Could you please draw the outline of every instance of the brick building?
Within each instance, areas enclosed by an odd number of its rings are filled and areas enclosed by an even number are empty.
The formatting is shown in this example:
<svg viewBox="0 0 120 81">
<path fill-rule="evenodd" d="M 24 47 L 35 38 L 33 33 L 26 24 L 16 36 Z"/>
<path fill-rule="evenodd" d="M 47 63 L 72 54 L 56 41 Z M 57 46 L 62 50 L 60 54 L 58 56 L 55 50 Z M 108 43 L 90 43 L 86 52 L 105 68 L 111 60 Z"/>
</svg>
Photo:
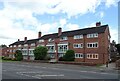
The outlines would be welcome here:
<svg viewBox="0 0 120 81">
<path fill-rule="evenodd" d="M 8 56 L 8 47 L 0 47 L 0 56 Z"/>
<path fill-rule="evenodd" d="M 19 40 L 9 45 L 9 56 L 13 58 L 14 58 L 14 53 L 16 49 L 21 50 L 24 57 L 24 59 L 29 60 L 34 60 L 34 56 L 33 51 L 35 47 L 40 46 L 46 46 L 48 49 L 48 53 L 51 58 L 55 58 L 58 59 L 58 58 L 63 56 L 68 49 L 71 49 L 75 51 L 75 61 L 78 62 L 88 62 L 98 64 L 102 64 L 106 63 L 109 59 L 109 53 L 110 43 L 110 39 L 109 26 L 107 25 L 101 25 L 100 21 L 99 23 L 98 21 L 96 24 L 96 27 L 92 27 L 81 29 L 70 31 L 66 31 L 62 32 L 62 28 L 58 28 L 58 32 L 57 33 L 49 34 L 41 36 L 41 32 L 38 33 L 38 38 L 29 40 L 28 41 L 26 36 L 24 39 L 24 41 L 21 41 Z"/>
</svg>

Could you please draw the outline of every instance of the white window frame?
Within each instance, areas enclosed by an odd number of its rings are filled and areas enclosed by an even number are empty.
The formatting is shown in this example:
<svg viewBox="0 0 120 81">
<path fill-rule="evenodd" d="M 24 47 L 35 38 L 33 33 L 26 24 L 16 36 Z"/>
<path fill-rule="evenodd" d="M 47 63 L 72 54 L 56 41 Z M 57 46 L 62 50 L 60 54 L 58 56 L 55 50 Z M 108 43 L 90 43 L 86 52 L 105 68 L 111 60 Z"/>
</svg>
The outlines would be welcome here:
<svg viewBox="0 0 120 81">
<path fill-rule="evenodd" d="M 35 49 L 29 49 L 29 55 L 34 55 L 33 50 Z"/>
<path fill-rule="evenodd" d="M 93 42 L 91 43 L 87 43 L 87 48 L 98 48 L 98 42 Z M 92 44 L 92 47 L 88 46 L 91 44 Z M 97 44 L 97 47 L 95 47 L 95 44 Z"/>
<path fill-rule="evenodd" d="M 38 44 L 37 47 L 42 46 L 46 46 L 43 44 Z"/>
<path fill-rule="evenodd" d="M 40 39 L 39 42 L 44 42 L 44 40 L 42 39 Z"/>
<path fill-rule="evenodd" d="M 28 55 L 28 49 L 22 49 L 22 55 Z"/>
<path fill-rule="evenodd" d="M 87 38 L 97 38 L 98 37 L 98 33 L 94 33 L 90 34 L 87 34 Z"/>
<path fill-rule="evenodd" d="M 75 53 L 75 58 L 83 58 L 83 53 Z"/>
<path fill-rule="evenodd" d="M 12 46 L 13 45 L 9 46 L 12 47 Z"/>
<path fill-rule="evenodd" d="M 60 53 L 64 53 L 68 50 L 68 44 L 59 44 L 58 45 L 58 52 Z M 59 50 L 60 46 L 64 46 L 62 47 L 64 48 L 65 45 L 67 46 L 67 49 L 64 49 L 63 48 L 61 52 L 60 48 Z"/>
<path fill-rule="evenodd" d="M 21 47 L 23 45 L 18 45 L 18 47 Z"/>
<path fill-rule="evenodd" d="M 16 45 L 13 46 L 16 47 Z"/>
<path fill-rule="evenodd" d="M 47 48 L 48 46 L 51 47 L 52 45 L 53 49 L 53 50 L 48 49 L 48 52 L 55 52 L 55 45 L 53 44 L 48 45 L 50 44 L 46 45 Z"/>
<path fill-rule="evenodd" d="M 74 39 L 83 39 L 83 35 L 74 35 Z"/>
<path fill-rule="evenodd" d="M 66 36 L 64 36 L 60 38 L 60 41 L 67 40 L 68 40 L 68 37 Z"/>
<path fill-rule="evenodd" d="M 90 53 L 88 54 L 87 55 L 87 59 L 95 59 L 99 59 L 99 54 L 94 53 Z M 90 56 L 91 56 L 91 57 L 90 58 Z M 95 58 L 94 57 L 95 55 Z"/>
<path fill-rule="evenodd" d="M 35 43 L 32 43 L 31 46 L 35 46 Z"/>
<path fill-rule="evenodd" d="M 83 43 L 74 43 L 73 46 L 73 48 L 83 48 Z M 76 45 L 76 46 L 75 47 L 75 45 Z M 79 47 L 76 47 L 77 46 Z"/>
<path fill-rule="evenodd" d="M 24 44 L 25 47 L 29 45 L 28 44 Z"/>
<path fill-rule="evenodd" d="M 47 40 L 50 42 L 54 41 L 54 39 L 50 38 Z"/>
</svg>

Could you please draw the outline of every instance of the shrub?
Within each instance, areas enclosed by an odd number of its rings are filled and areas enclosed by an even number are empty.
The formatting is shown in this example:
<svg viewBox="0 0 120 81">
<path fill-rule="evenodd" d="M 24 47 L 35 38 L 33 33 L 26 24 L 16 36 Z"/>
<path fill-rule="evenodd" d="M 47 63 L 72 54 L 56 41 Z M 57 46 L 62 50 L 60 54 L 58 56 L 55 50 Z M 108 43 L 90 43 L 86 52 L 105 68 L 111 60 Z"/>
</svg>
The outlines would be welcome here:
<svg viewBox="0 0 120 81">
<path fill-rule="evenodd" d="M 45 58 L 47 55 L 47 51 L 48 51 L 46 47 L 40 46 L 38 47 L 36 47 L 33 52 L 34 52 L 35 60 L 45 60 Z"/>
<path fill-rule="evenodd" d="M 4 59 L 3 55 L 1 59 Z"/>
<path fill-rule="evenodd" d="M 67 50 L 67 51 L 63 57 L 64 60 L 67 61 L 74 61 L 75 57 L 75 52 L 72 50 Z"/>
<path fill-rule="evenodd" d="M 19 61 L 23 60 L 23 56 L 21 51 L 20 50 L 16 50 L 15 54 L 15 58 L 18 62 Z"/>
</svg>

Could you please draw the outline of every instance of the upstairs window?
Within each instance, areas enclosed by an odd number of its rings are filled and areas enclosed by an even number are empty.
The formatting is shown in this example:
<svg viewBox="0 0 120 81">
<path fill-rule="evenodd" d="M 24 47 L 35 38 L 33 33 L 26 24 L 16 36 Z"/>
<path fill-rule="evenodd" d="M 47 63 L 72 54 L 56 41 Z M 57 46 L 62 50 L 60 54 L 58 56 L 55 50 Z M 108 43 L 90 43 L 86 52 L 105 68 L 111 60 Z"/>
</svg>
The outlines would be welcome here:
<svg viewBox="0 0 120 81">
<path fill-rule="evenodd" d="M 76 43 L 72 45 L 74 46 L 72 47 L 77 48 L 83 48 L 83 43 L 77 44 Z"/>
<path fill-rule="evenodd" d="M 87 43 L 87 48 L 98 48 L 98 42 L 93 42 L 95 43 Z"/>
<path fill-rule="evenodd" d="M 60 41 L 69 39 L 66 37 L 68 36 L 63 36 L 65 37 L 61 37 L 60 40 Z"/>
<path fill-rule="evenodd" d="M 13 46 L 16 47 L 16 45 Z"/>
<path fill-rule="evenodd" d="M 28 44 L 23 45 L 26 46 L 28 46 Z"/>
<path fill-rule="evenodd" d="M 35 46 L 35 43 L 32 43 L 31 46 Z"/>
<path fill-rule="evenodd" d="M 83 35 L 76 35 L 75 34 L 74 39 L 83 39 Z"/>
<path fill-rule="evenodd" d="M 40 40 L 38 41 L 40 42 L 44 42 L 44 40 L 42 39 Z"/>
<path fill-rule="evenodd" d="M 21 47 L 21 45 L 18 45 L 18 47 Z"/>
<path fill-rule="evenodd" d="M 55 40 L 53 38 L 49 38 L 48 41 L 51 42 Z"/>
<path fill-rule="evenodd" d="M 12 46 L 13 45 L 9 46 L 12 47 Z"/>
<path fill-rule="evenodd" d="M 87 34 L 87 38 L 97 38 L 98 37 L 98 33 L 95 33 L 91 34 Z"/>
</svg>

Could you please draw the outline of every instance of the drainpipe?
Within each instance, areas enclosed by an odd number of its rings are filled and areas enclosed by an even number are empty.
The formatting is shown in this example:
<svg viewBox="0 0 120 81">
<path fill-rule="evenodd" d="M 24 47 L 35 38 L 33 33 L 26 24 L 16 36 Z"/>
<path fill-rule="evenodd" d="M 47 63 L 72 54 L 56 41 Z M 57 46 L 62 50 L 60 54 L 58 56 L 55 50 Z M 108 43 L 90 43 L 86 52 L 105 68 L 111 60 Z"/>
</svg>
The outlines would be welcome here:
<svg viewBox="0 0 120 81">
<path fill-rule="evenodd" d="M 58 62 L 58 50 L 57 41 L 55 44 L 55 57 Z"/>
<path fill-rule="evenodd" d="M 26 59 L 30 60 L 29 52 L 29 48 L 30 48 L 28 45 L 28 58 Z"/>
<path fill-rule="evenodd" d="M 84 58 L 83 62 L 85 62 L 85 56 L 86 58 L 85 51 L 85 46 L 86 48 L 85 43 L 85 35 L 83 35 L 83 56 L 84 54 L 83 60 Z"/>
</svg>

